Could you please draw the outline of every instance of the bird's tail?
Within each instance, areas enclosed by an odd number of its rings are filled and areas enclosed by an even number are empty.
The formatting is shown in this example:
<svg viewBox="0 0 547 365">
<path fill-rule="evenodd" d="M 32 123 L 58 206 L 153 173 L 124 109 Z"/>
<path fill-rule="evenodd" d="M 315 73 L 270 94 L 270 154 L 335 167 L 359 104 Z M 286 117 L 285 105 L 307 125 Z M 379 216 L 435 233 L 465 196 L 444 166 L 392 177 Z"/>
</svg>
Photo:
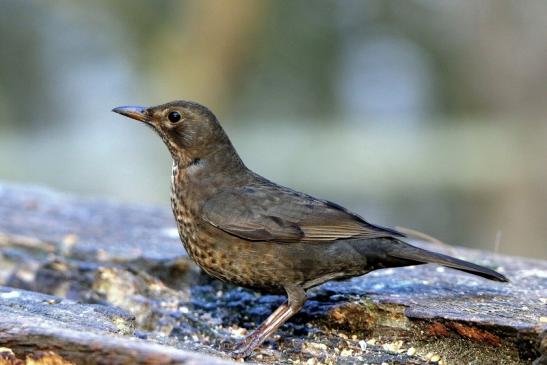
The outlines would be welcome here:
<svg viewBox="0 0 547 365">
<path fill-rule="evenodd" d="M 452 268 L 476 275 L 495 281 L 506 282 L 510 281 L 505 276 L 495 271 L 482 266 L 442 254 L 429 251 L 416 247 L 399 240 L 399 244 L 394 245 L 393 249 L 388 251 L 387 254 L 392 257 L 399 259 L 414 261 L 418 263 L 433 263 Z"/>
</svg>

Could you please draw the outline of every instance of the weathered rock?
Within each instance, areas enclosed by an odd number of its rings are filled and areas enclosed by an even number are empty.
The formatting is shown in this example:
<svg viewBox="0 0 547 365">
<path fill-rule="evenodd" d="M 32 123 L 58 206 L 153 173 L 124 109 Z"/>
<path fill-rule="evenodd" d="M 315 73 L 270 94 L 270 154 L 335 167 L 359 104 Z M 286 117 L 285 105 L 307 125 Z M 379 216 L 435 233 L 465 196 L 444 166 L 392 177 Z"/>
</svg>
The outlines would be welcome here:
<svg viewBox="0 0 547 365">
<path fill-rule="evenodd" d="M 43 189 L 0 187 L 0 284 L 46 293 L 83 302 L 86 309 L 97 311 L 97 318 L 66 317 L 71 322 L 66 328 L 70 335 L 57 336 L 47 325 L 32 327 L 44 350 L 58 338 L 69 349 L 77 337 L 93 336 L 88 342 L 106 348 L 118 348 L 120 356 L 126 351 L 134 354 L 135 348 L 124 344 L 138 341 L 149 345 L 181 349 L 227 357 L 222 349 L 227 348 L 260 322 L 283 301 L 283 297 L 259 294 L 215 281 L 201 274 L 186 256 L 177 236 L 170 210 L 69 197 Z M 510 284 L 495 283 L 449 269 L 427 266 L 382 270 L 345 282 L 332 282 L 312 291 L 303 312 L 280 330 L 275 341 L 268 341 L 262 352 L 252 359 L 264 363 L 286 363 L 290 361 L 348 364 L 367 362 L 382 363 L 424 364 L 441 357 L 445 363 L 510 364 L 529 363 L 544 353 L 547 310 L 547 262 L 485 253 L 471 250 L 453 249 L 451 253 L 504 272 L 511 280 Z M 43 303 L 23 301 L 33 312 L 31 322 L 63 321 Z M 75 351 L 59 352 L 68 359 L 77 359 L 77 351 L 86 352 L 78 343 Z M 77 304 L 59 299 L 50 299 L 71 307 Z M 15 341 L 19 336 L 13 333 L 10 341 Z M 91 363 L 99 358 L 85 357 Z"/>
<path fill-rule="evenodd" d="M 127 260 L 135 258 L 154 259 L 176 258 L 181 255 L 181 248 L 171 211 L 148 206 L 131 205 L 93 199 L 78 199 L 42 188 L 18 187 L 0 185 L 0 233 L 0 243 L 8 238 L 21 246 L 46 252 L 52 252 L 69 255 L 86 260 Z"/>
<path fill-rule="evenodd" d="M 51 321 L 59 324 L 62 323 L 63 327 L 83 332 L 93 332 L 110 333 L 126 335 L 132 335 L 135 329 L 133 316 L 115 307 L 94 304 L 82 305 L 75 302 L 57 297 L 31 292 L 4 287 L 0 287 L 0 311 L 4 317 L 9 317 L 14 318 L 18 316 L 27 317 L 34 317 L 46 321 Z M 91 317 L 92 321 L 88 321 Z"/>
<path fill-rule="evenodd" d="M 220 365 L 229 363 L 220 360 L 175 349 L 171 347 L 152 344 L 127 335 L 133 334 L 133 317 L 122 311 L 110 306 L 82 304 L 47 295 L 10 288 L 0 287 L 0 343 L 11 350 L 17 355 L 23 356 L 46 350 L 53 349 L 63 357 L 79 364 L 203 364 Z"/>
<path fill-rule="evenodd" d="M 24 360 L 20 357 L 18 358 L 12 350 L 4 347 L 5 348 L 0 348 L 0 365 L 74 365 L 74 362 L 69 361 L 65 359 L 61 356 L 52 351 L 37 351 L 31 354 L 26 355 Z"/>
</svg>

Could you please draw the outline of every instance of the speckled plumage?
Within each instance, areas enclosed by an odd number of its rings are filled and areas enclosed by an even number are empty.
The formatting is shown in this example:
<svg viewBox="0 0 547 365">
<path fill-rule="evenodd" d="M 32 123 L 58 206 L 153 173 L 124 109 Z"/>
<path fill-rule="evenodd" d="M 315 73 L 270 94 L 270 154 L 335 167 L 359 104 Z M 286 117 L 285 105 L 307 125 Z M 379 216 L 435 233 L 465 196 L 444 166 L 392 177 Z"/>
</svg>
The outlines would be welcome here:
<svg viewBox="0 0 547 365">
<path fill-rule="evenodd" d="M 245 167 L 213 113 L 205 107 L 193 102 L 177 101 L 150 108 L 136 107 L 121 107 L 113 110 L 119 113 L 144 122 L 153 128 L 164 141 L 173 158 L 171 202 L 181 239 L 188 254 L 209 275 L 238 285 L 273 292 L 287 292 L 288 301 L 275 311 L 262 325 L 237 347 L 235 355 L 246 357 L 281 325 L 300 310 L 306 300 L 306 290 L 330 280 L 347 278 L 365 274 L 375 269 L 430 263 L 436 263 L 495 280 L 506 281 L 505 277 L 494 271 L 474 264 L 414 247 L 404 242 L 404 235 L 392 229 L 370 224 L 359 216 L 334 203 L 319 199 L 276 184 L 254 173 Z"/>
</svg>

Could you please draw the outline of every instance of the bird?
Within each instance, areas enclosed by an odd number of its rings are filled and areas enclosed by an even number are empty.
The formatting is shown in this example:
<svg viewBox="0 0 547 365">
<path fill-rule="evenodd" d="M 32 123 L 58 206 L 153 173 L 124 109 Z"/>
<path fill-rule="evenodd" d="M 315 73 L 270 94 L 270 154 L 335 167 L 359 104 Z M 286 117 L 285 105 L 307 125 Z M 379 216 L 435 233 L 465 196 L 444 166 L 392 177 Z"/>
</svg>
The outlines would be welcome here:
<svg viewBox="0 0 547 365">
<path fill-rule="evenodd" d="M 406 242 L 407 236 L 398 230 L 370 223 L 359 215 L 335 203 L 284 187 L 261 176 L 246 167 L 215 115 L 207 107 L 192 101 L 177 100 L 153 107 L 123 106 L 112 109 L 117 113 L 144 123 L 150 127 L 161 137 L 173 159 L 171 183 L 171 205 L 181 240 L 188 254 L 204 272 L 215 278 L 240 286 L 268 293 L 285 294 L 288 298 L 262 324 L 235 346 L 231 354 L 236 358 L 246 358 L 282 325 L 302 309 L 307 299 L 307 291 L 328 281 L 349 279 L 379 269 L 434 263 L 499 282 L 508 282 L 507 278 L 494 270 L 449 256 L 416 247 Z"/>
</svg>

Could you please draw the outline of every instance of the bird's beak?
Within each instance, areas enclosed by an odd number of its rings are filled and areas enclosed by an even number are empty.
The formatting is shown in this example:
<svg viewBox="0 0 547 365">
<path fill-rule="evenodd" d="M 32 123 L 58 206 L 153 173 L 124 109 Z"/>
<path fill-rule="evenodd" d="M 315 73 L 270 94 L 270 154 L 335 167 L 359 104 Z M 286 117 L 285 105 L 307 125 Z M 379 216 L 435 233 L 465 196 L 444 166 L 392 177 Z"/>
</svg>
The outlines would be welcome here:
<svg viewBox="0 0 547 365">
<path fill-rule="evenodd" d="M 128 117 L 139 121 L 146 122 L 146 109 L 145 107 L 137 106 L 121 106 L 123 107 L 118 107 L 113 109 L 112 111 L 114 112 Z"/>
</svg>

